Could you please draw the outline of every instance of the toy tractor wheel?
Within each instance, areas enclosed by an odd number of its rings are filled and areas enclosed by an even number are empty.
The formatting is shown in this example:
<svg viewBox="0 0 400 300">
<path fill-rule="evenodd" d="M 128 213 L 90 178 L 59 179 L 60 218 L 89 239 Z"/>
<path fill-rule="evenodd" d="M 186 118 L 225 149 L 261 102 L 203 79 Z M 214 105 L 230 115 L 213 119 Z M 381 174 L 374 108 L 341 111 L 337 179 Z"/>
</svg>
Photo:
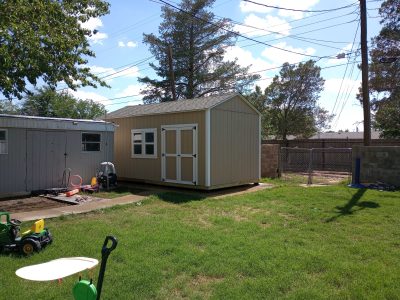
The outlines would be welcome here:
<svg viewBox="0 0 400 300">
<path fill-rule="evenodd" d="M 39 243 L 34 241 L 35 240 L 25 240 L 22 245 L 21 250 L 23 254 L 28 256 L 29 255 L 33 254 L 33 252 L 38 251 L 40 251 L 41 247 Z"/>
</svg>

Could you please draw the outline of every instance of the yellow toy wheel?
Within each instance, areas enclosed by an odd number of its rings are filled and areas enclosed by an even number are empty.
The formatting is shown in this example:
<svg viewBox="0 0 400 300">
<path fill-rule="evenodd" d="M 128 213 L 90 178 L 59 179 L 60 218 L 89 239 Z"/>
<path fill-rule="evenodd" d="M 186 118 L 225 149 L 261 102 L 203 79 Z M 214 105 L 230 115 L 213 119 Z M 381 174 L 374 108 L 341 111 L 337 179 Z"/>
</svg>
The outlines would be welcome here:
<svg viewBox="0 0 400 300">
<path fill-rule="evenodd" d="M 29 255 L 33 254 L 34 251 L 36 251 L 40 250 L 40 244 L 39 244 L 32 240 L 25 240 L 27 241 L 23 241 L 23 244 L 21 249 L 23 254 L 25 255 Z"/>
</svg>

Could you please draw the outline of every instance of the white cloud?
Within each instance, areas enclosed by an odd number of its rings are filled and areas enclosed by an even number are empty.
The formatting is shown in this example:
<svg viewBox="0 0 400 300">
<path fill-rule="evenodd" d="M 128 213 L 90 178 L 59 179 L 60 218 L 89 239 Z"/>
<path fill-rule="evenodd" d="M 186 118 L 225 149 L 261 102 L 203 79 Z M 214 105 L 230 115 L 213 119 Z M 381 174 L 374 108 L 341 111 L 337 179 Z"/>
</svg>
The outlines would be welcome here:
<svg viewBox="0 0 400 300">
<path fill-rule="evenodd" d="M 239 5 L 241 12 L 246 13 L 252 12 L 259 13 L 270 13 L 273 11 L 277 11 L 277 14 L 284 17 L 289 17 L 295 19 L 300 19 L 304 16 L 303 12 L 284 10 L 280 9 L 280 10 L 269 7 L 264 6 L 255 4 L 249 2 L 241 1 Z M 319 2 L 319 0 L 303 0 L 299 1 L 289 0 L 263 0 L 265 1 L 258 0 L 256 2 L 272 6 L 302 10 L 308 10 Z"/>
<path fill-rule="evenodd" d="M 122 68 L 121 70 L 117 70 L 113 68 L 97 66 L 96 67 L 95 65 L 90 67 L 91 71 L 99 77 L 101 78 L 105 77 L 104 80 L 109 81 L 117 77 L 135 77 L 139 76 L 139 69 L 137 66 Z"/>
<path fill-rule="evenodd" d="M 273 16 L 269 15 L 263 18 L 257 16 L 253 14 L 249 14 L 245 19 L 243 23 L 248 26 L 252 26 L 266 30 L 260 30 L 238 25 L 235 26 L 235 30 L 247 35 L 250 36 L 264 35 L 268 33 L 268 31 L 279 32 L 278 36 L 284 35 L 285 36 L 289 34 L 291 27 L 286 21 L 278 17 Z"/>
<path fill-rule="evenodd" d="M 137 43 L 133 41 L 129 41 L 126 43 L 122 41 L 119 41 L 118 44 L 119 47 L 126 47 L 133 48 L 137 47 Z"/>
<path fill-rule="evenodd" d="M 144 85 L 138 84 L 131 84 L 133 85 L 129 85 L 119 93 L 116 94 L 116 97 L 123 97 L 135 95 L 139 95 L 138 96 L 132 97 L 131 101 L 127 102 L 126 105 L 137 105 L 142 103 L 142 95 L 140 95 L 141 89 L 144 88 Z"/>
<path fill-rule="evenodd" d="M 357 92 L 357 87 L 360 86 L 361 80 L 359 79 L 357 80 L 344 78 L 341 90 L 343 94 L 343 92 L 351 90 L 351 94 L 352 93 L 350 97 L 355 96 Z M 324 90 L 331 93 L 337 94 L 339 91 L 342 80 L 342 78 L 330 78 L 325 81 Z"/>
<path fill-rule="evenodd" d="M 98 32 L 99 28 L 104 26 L 100 18 L 96 17 L 97 18 L 91 18 L 86 22 L 81 24 L 81 28 L 82 27 L 91 31 L 97 30 L 97 32 L 96 33 L 92 33 L 88 38 L 89 41 L 95 44 L 97 44 L 95 43 L 101 44 L 104 39 L 108 38 L 107 34 L 102 32 Z"/>
<path fill-rule="evenodd" d="M 241 1 L 239 5 L 240 6 L 240 10 L 244 13 L 251 12 L 262 13 L 266 13 L 271 11 L 273 9 L 267 7 L 255 4 L 249 2 Z"/>
<path fill-rule="evenodd" d="M 268 47 L 262 52 L 262 56 L 266 57 L 271 62 L 276 65 L 281 65 L 286 62 L 292 63 L 296 63 L 311 57 L 305 56 L 301 54 L 312 55 L 315 53 L 315 49 L 310 47 L 305 49 L 301 48 L 296 48 L 287 44 L 286 42 L 281 42 L 273 45 L 278 48 Z M 289 51 L 284 51 L 276 48 L 285 49 Z M 298 54 L 291 52 L 296 52 L 300 54 Z"/>
<path fill-rule="evenodd" d="M 81 24 L 81 28 L 82 27 L 85 29 L 91 30 L 92 31 L 101 27 L 103 27 L 103 24 L 100 18 L 96 17 L 97 18 L 91 18 L 86 22 Z"/>
<path fill-rule="evenodd" d="M 106 105 L 112 102 L 105 97 L 101 95 L 94 92 L 89 92 L 81 90 L 74 91 L 74 90 L 69 89 L 68 92 L 69 93 L 73 95 L 75 97 L 82 100 L 92 100 L 99 103 Z"/>
<path fill-rule="evenodd" d="M 354 46 L 354 48 L 352 42 L 344 47 L 339 51 L 336 53 L 336 57 L 335 58 L 331 58 L 326 61 L 326 65 L 333 65 L 337 64 L 346 63 L 348 59 L 349 55 L 354 55 L 349 53 L 353 46 L 353 53 L 357 48 L 355 44 Z M 346 57 L 341 58 L 340 59 L 338 55 L 343 53 L 346 54 Z M 355 43 L 358 44 L 358 43 L 359 42 Z"/>
<path fill-rule="evenodd" d="M 240 66 L 245 67 L 250 66 L 249 72 L 257 72 L 257 74 L 261 75 L 261 80 L 255 83 L 263 88 L 269 85 L 271 81 L 270 79 L 264 79 L 271 76 L 268 76 L 272 73 L 267 71 L 259 72 L 259 71 L 276 67 L 276 65 L 272 64 L 261 58 L 254 57 L 252 52 L 248 51 L 236 46 L 226 48 L 226 52 L 224 56 L 224 61 L 234 61 L 237 57 L 237 62 Z"/>
<path fill-rule="evenodd" d="M 95 34 L 91 34 L 93 35 L 88 38 L 89 40 L 90 41 L 95 44 L 102 44 L 104 40 L 108 38 L 108 35 L 106 33 L 98 32 Z"/>
<path fill-rule="evenodd" d="M 320 0 L 303 0 L 299 1 L 287 0 L 277 0 L 277 6 L 288 8 L 290 8 L 300 10 L 307 10 L 316 5 L 319 1 Z M 303 12 L 292 11 L 286 10 L 279 10 L 278 14 L 281 16 L 285 17 L 289 17 L 293 19 L 299 19 L 303 18 L 304 14 Z"/>
<path fill-rule="evenodd" d="M 137 47 L 137 43 L 136 43 L 132 41 L 128 41 L 126 45 L 128 46 L 126 47 L 131 47 L 132 48 Z"/>
</svg>

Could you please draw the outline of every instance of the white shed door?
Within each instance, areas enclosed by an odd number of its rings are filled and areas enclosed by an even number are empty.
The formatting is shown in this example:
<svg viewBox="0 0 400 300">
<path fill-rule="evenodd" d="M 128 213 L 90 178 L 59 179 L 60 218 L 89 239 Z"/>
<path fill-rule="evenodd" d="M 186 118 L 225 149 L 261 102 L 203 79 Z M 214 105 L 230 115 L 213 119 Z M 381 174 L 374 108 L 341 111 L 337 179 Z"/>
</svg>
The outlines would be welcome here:
<svg viewBox="0 0 400 300">
<path fill-rule="evenodd" d="M 167 125 L 161 126 L 161 153 L 162 175 L 162 181 L 176 183 L 192 185 L 198 185 L 197 164 L 198 155 L 197 150 L 197 131 L 198 127 L 197 124 L 186 124 L 184 125 Z"/>
<path fill-rule="evenodd" d="M 64 132 L 31 130 L 33 131 L 27 131 L 27 170 L 26 183 L 28 191 L 57 187 L 61 187 L 63 173 L 66 166 L 66 133 Z"/>
</svg>

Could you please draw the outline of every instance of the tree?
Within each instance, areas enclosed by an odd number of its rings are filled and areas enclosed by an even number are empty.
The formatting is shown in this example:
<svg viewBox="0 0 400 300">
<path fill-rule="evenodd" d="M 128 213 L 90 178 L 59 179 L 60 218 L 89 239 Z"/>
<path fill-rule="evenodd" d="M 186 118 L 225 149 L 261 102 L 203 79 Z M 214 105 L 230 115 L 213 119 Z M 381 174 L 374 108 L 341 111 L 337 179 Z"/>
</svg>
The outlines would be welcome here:
<svg viewBox="0 0 400 300">
<path fill-rule="evenodd" d="M 320 67 L 316 66 L 315 61 L 310 60 L 297 66 L 286 63 L 282 66 L 279 74 L 274 77 L 272 82 L 266 89 L 264 93 L 265 101 L 263 105 L 266 108 L 263 114 L 266 123 L 265 128 L 267 128 L 269 134 L 281 139 L 286 140 L 288 135 L 294 135 L 300 137 L 306 138 L 327 127 L 332 117 L 328 112 L 317 105 L 317 101 L 320 93 L 323 90 L 324 80 L 320 75 Z"/>
<path fill-rule="evenodd" d="M 101 16 L 109 12 L 109 3 L 99 0 L 42 0 L 20 1 L 2 0 L 0 4 L 0 92 L 8 99 L 15 97 L 21 99 L 24 94 L 30 94 L 29 86 L 36 86 L 39 79 L 53 88 L 61 81 L 65 82 L 69 88 L 74 89 L 84 86 L 91 86 L 95 87 L 99 84 L 106 87 L 106 83 L 90 72 L 90 68 L 85 65 L 87 61 L 86 57 L 95 57 L 94 53 L 89 48 L 88 36 L 96 33 L 82 27 L 82 24 L 91 18 Z"/>
<path fill-rule="evenodd" d="M 28 96 L 26 101 L 23 104 L 21 110 L 22 114 L 27 115 L 47 117 L 55 117 L 79 119 L 94 119 L 104 115 L 106 111 L 103 105 L 92 100 L 78 100 L 66 92 L 58 92 L 49 87 L 39 89 L 35 94 Z"/>
<path fill-rule="evenodd" d="M 385 0 L 382 4 L 379 10 L 381 18 L 380 22 L 383 26 L 378 35 L 372 39 L 372 45 L 370 53 L 371 61 L 369 69 L 369 85 L 371 96 L 371 107 L 375 114 L 373 125 L 377 129 L 382 131 L 382 136 L 388 138 L 400 138 L 400 86 L 399 82 L 400 74 L 400 0 Z M 362 97 L 358 95 L 361 101 Z"/>
<path fill-rule="evenodd" d="M 0 114 L 7 114 L 16 115 L 20 113 L 18 106 L 15 105 L 11 102 L 7 100 L 0 100 Z"/>
<path fill-rule="evenodd" d="M 245 95 L 245 97 L 249 102 L 251 104 L 261 113 L 262 117 L 261 127 L 262 137 L 267 137 L 271 131 L 268 113 L 267 101 L 266 88 L 263 92 L 260 86 L 256 85 L 255 90 L 250 93 Z"/>
<path fill-rule="evenodd" d="M 159 27 L 159 36 L 152 34 L 144 34 L 144 43 L 149 44 L 150 51 L 155 57 L 158 62 L 157 64 L 151 63 L 150 65 L 155 71 L 158 77 L 157 79 L 151 79 L 146 76 L 138 80 L 147 86 L 142 92 L 144 101 L 148 103 L 168 101 L 173 100 L 171 85 L 171 76 L 168 53 L 169 46 L 172 53 L 172 62 L 177 100 L 204 96 L 233 90 L 243 92 L 260 76 L 256 75 L 247 75 L 248 67 L 244 68 L 240 67 L 236 61 L 224 61 L 225 48 L 234 44 L 234 34 L 220 28 L 232 29 L 228 19 L 216 19 L 213 13 L 207 10 L 216 0 L 182 0 L 178 10 L 166 6 L 162 6 L 162 16 L 163 20 Z"/>
</svg>

